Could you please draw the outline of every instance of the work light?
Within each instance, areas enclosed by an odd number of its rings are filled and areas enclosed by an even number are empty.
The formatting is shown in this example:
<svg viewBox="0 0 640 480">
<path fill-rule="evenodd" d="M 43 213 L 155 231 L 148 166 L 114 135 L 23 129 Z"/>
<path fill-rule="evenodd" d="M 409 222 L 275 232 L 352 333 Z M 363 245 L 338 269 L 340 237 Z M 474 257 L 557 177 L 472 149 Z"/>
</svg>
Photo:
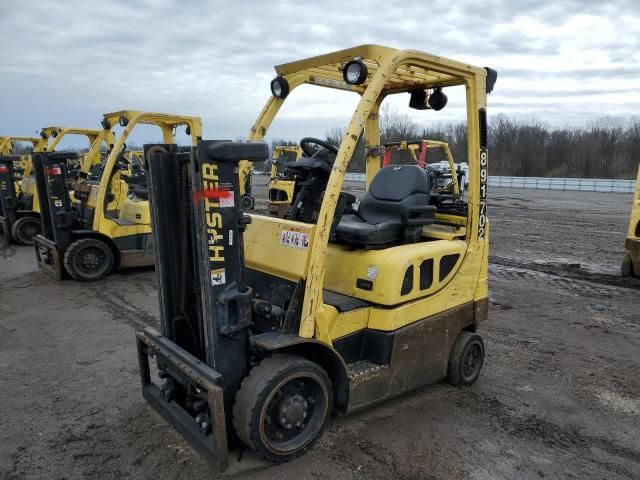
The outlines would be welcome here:
<svg viewBox="0 0 640 480">
<path fill-rule="evenodd" d="M 58 131 L 53 130 L 51 134 L 53 138 L 56 138 L 58 135 Z"/>
<path fill-rule="evenodd" d="M 40 135 L 42 139 L 47 139 L 48 137 L 48 136 L 44 129 L 42 131 L 41 129 Z"/>
<path fill-rule="evenodd" d="M 121 115 L 119 118 L 119 124 L 121 127 L 125 127 L 128 125 L 129 121 L 129 120 L 125 115 Z"/>
<path fill-rule="evenodd" d="M 271 81 L 270 88 L 271 86 L 271 91 L 274 97 L 281 99 L 285 99 L 290 91 L 288 81 L 284 77 L 279 75 Z"/>
<path fill-rule="evenodd" d="M 363 83 L 366 79 L 368 74 L 368 70 L 364 62 L 361 59 L 357 58 L 350 61 L 344 66 L 343 71 L 343 77 L 346 83 L 353 85 L 358 85 Z"/>
<path fill-rule="evenodd" d="M 103 128 L 103 129 L 108 130 L 112 127 L 111 126 L 109 122 L 106 118 L 103 118 L 100 123 Z"/>
<path fill-rule="evenodd" d="M 429 94 L 428 103 L 433 110 L 438 111 L 444 108 L 448 101 L 448 97 L 442 92 L 442 88 L 439 87 L 434 89 L 430 96 Z"/>
</svg>

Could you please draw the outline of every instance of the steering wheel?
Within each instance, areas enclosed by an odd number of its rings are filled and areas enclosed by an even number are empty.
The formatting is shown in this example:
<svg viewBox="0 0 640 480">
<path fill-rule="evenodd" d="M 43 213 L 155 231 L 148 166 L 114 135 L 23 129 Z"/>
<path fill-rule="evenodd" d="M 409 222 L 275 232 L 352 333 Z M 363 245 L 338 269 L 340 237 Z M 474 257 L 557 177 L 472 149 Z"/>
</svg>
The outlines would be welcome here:
<svg viewBox="0 0 640 480">
<path fill-rule="evenodd" d="M 312 149 L 311 145 L 318 145 L 329 152 L 337 155 L 339 148 L 325 141 L 312 137 L 303 137 L 300 142 L 300 146 L 304 153 L 309 157 L 313 157 L 323 149 L 313 148 Z"/>
</svg>

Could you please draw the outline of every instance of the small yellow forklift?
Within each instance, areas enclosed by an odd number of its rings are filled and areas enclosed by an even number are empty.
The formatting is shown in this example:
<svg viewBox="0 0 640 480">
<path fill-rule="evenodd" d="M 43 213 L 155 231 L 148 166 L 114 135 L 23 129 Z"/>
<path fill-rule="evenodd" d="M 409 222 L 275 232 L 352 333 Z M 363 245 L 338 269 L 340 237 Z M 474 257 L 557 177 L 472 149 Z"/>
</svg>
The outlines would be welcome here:
<svg viewBox="0 0 640 480">
<path fill-rule="evenodd" d="M 347 414 L 444 378 L 454 385 L 471 385 L 480 375 L 485 349 L 477 329 L 488 313 L 487 127 L 486 100 L 496 81 L 497 72 L 418 51 L 365 45 L 276 66 L 277 77 L 271 83 L 272 94 L 252 129 L 249 142 L 201 141 L 193 152 L 175 152 L 157 145 L 146 145 L 162 331 L 149 327 L 136 333 L 143 396 L 221 471 L 227 466 L 228 447 L 238 440 L 271 462 L 285 462 L 306 452 L 319 438 L 332 413 Z M 305 154 L 297 161 L 295 206 L 285 219 L 243 212 L 240 206 L 241 179 L 237 168 L 242 161 L 262 161 L 268 157 L 268 146 L 260 141 L 286 98 L 302 84 L 341 89 L 361 96 L 339 147 L 317 139 L 305 138 L 301 146 Z M 422 110 L 434 121 L 447 102 L 446 89 L 460 87 L 466 92 L 466 118 L 470 180 L 467 202 L 456 202 L 430 195 L 433 186 L 425 170 L 415 165 L 382 165 L 378 111 L 383 100 L 389 95 L 407 95 L 410 107 Z M 361 134 L 367 150 L 366 190 L 355 210 L 353 195 L 343 190 L 346 171 Z"/>
<path fill-rule="evenodd" d="M 33 161 L 37 179 L 38 195 L 41 200 L 43 231 L 34 237 L 36 257 L 41 270 L 60 281 L 66 274 L 79 281 L 95 281 L 106 277 L 113 269 L 153 265 L 154 261 L 148 198 L 145 175 L 132 175 L 131 162 L 136 155 L 127 152 L 125 142 L 137 125 L 154 125 L 160 128 L 164 143 L 173 144 L 176 127 L 183 126 L 193 145 L 201 138 L 201 120 L 195 117 L 126 110 L 105 114 L 101 122 L 103 129 L 100 133 L 102 138 L 108 137 L 117 124 L 124 128 L 105 160 L 99 164 L 94 163 L 90 173 L 74 184 L 72 195 L 66 187 L 68 180 L 67 161 L 78 154 L 70 152 L 36 152 Z M 93 159 L 100 152 L 100 145 L 95 141 L 86 155 Z"/>
<path fill-rule="evenodd" d="M 408 152 L 412 163 L 422 168 L 426 169 L 432 178 L 433 184 L 432 193 L 442 195 L 452 195 L 452 198 L 460 198 L 464 193 L 464 171 L 460 166 L 455 164 L 449 145 L 445 142 L 432 140 L 416 140 L 412 141 L 402 140 L 404 141 L 386 143 L 383 161 L 383 166 L 391 165 L 394 155 L 403 152 Z M 428 163 L 428 149 L 440 151 L 445 160 L 437 163 Z"/>
<path fill-rule="evenodd" d="M 622 268 L 622 277 L 632 277 L 640 279 L 640 166 L 638 174 L 629 225 L 628 233 L 625 244 L 626 249 L 628 252 L 623 259 Z"/>
<path fill-rule="evenodd" d="M 0 156 L 0 203 L 2 207 L 0 214 L 0 238 L 3 243 L 9 243 L 13 242 L 23 245 L 33 245 L 33 237 L 41 231 L 40 204 L 36 194 L 35 175 L 32 163 L 32 156 L 6 156 Z M 101 131 L 94 129 L 72 128 L 54 126 L 41 129 L 39 141 L 34 138 L 26 138 L 33 146 L 33 152 L 53 152 L 64 138 L 73 135 L 86 137 L 90 146 L 99 139 Z M 13 186 L 6 183 L 4 179 L 15 175 L 14 167 L 18 160 L 22 165 L 22 172 L 19 184 L 15 181 Z M 85 160 L 90 160 L 88 156 Z"/>
<path fill-rule="evenodd" d="M 22 194 L 21 196 L 22 182 L 25 172 L 28 176 L 31 163 L 30 155 L 14 155 L 14 150 L 17 143 L 25 142 L 31 144 L 32 151 L 48 141 L 40 137 L 2 136 L 0 140 L 0 245 L 8 245 L 13 240 L 19 243 L 29 240 L 30 234 L 29 230 L 33 228 L 28 220 L 22 220 L 24 209 L 21 204 Z M 17 220 L 24 225 L 18 228 L 17 239 L 11 232 Z"/>
<path fill-rule="evenodd" d="M 295 162 L 302 154 L 301 150 L 299 146 L 291 146 L 282 145 L 274 147 L 271 159 L 271 163 L 270 178 L 268 184 L 268 188 L 267 211 L 269 215 L 280 217 L 284 217 L 288 211 L 293 198 L 295 179 L 290 176 L 287 171 L 286 166 L 288 162 Z"/>
</svg>

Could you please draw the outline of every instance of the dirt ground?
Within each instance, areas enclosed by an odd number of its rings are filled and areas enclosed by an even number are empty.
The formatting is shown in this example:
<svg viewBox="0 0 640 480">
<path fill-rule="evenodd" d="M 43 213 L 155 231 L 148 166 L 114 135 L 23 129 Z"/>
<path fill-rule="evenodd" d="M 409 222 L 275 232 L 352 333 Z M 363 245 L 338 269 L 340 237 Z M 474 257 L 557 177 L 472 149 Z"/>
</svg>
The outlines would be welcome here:
<svg viewBox="0 0 640 480">
<path fill-rule="evenodd" d="M 239 463 L 236 451 L 227 478 L 248 479 L 559 479 L 640 479 L 640 282 L 619 280 L 618 275 L 631 200 L 631 195 L 496 189 L 490 195 L 491 241 L 491 318 L 480 327 L 488 354 L 480 380 L 471 388 L 456 388 L 441 382 L 349 417 L 335 417 L 321 440 L 308 455 L 286 465 L 268 466 L 245 451 Z M 212 478 L 208 465 L 141 398 L 133 330 L 148 324 L 157 325 L 157 301 L 153 269 L 117 273 L 99 284 L 54 283 L 36 269 L 32 248 L 14 247 L 0 251 L 0 476 L 7 479 L 108 479 L 131 478 L 168 479 Z"/>
</svg>

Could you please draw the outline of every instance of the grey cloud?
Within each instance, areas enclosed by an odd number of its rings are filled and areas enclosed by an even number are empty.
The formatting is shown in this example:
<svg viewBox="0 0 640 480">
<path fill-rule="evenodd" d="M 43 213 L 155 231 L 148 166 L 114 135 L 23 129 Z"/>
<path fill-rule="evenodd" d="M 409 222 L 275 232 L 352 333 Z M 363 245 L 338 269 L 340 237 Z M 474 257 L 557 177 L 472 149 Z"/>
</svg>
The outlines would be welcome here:
<svg viewBox="0 0 640 480">
<path fill-rule="evenodd" d="M 3 45 L 0 51 L 0 90 L 8 93 L 0 96 L 0 132 L 29 133 L 48 123 L 95 125 L 103 112 L 129 108 L 201 115 L 207 136 L 236 137 L 246 134 L 269 94 L 268 83 L 277 64 L 362 43 L 376 43 L 401 48 L 414 48 L 496 68 L 501 72 L 496 90 L 490 99 L 490 109 L 518 116 L 534 114 L 542 119 L 583 122 L 597 114 L 590 106 L 581 105 L 578 99 L 598 89 L 591 84 L 575 89 L 562 88 L 564 83 L 589 76 L 589 81 L 609 82 L 616 93 L 626 88 L 615 82 L 638 77 L 640 70 L 631 56 L 640 51 L 636 27 L 640 17 L 640 2 L 561 1 L 545 3 L 538 0 L 443 1 L 408 5 L 405 0 L 307 2 L 303 1 L 249 2 L 148 0 L 133 2 L 122 0 L 100 3 L 76 0 L 61 2 L 4 0 L 0 17 Z M 574 58 L 563 58 L 562 44 L 581 48 L 574 31 L 563 32 L 560 39 L 546 35 L 544 29 L 560 28 L 575 14 L 599 16 L 616 30 L 615 38 L 603 39 L 599 47 L 608 52 L 608 60 L 595 65 L 579 65 Z M 344 112 L 334 112 L 319 92 L 304 119 L 284 118 L 274 126 L 273 137 L 295 137 L 307 134 L 321 134 L 344 121 Z M 507 80 L 544 81 L 548 87 L 539 96 L 556 98 L 565 108 L 534 102 L 523 104 L 514 100 L 533 97 L 529 91 L 507 82 L 501 92 L 501 84 Z M 564 70 L 525 68 L 514 60 L 518 58 L 561 58 L 565 66 Z M 515 25 L 518 20 L 542 26 L 542 34 L 523 33 Z M 614 103 L 604 106 L 615 114 L 627 114 L 629 109 Z M 629 92 L 637 100 L 640 94 L 635 88 Z"/>
</svg>

